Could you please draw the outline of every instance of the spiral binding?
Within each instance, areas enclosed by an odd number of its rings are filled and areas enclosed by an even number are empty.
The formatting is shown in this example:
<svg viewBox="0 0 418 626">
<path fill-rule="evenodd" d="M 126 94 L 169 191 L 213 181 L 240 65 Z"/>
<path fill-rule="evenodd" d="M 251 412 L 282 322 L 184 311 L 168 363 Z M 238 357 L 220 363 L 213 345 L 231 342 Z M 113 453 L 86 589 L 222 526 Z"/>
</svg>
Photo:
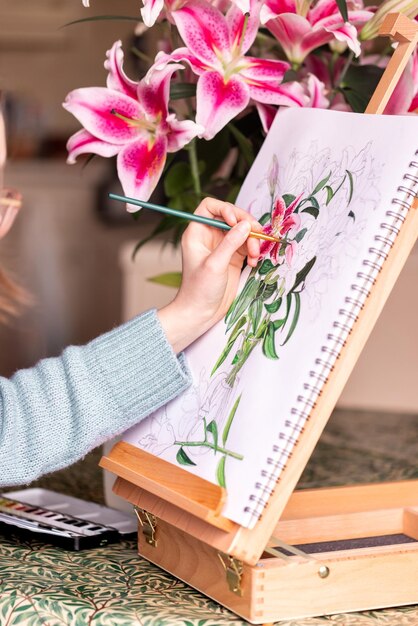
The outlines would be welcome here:
<svg viewBox="0 0 418 626">
<path fill-rule="evenodd" d="M 391 200 L 392 208 L 386 211 L 385 221 L 380 224 L 381 233 L 375 236 L 375 244 L 369 248 L 369 258 L 362 260 L 363 270 L 357 273 L 357 282 L 351 286 L 353 294 L 345 298 L 345 307 L 339 310 L 339 319 L 333 322 L 333 332 L 328 334 L 326 344 L 320 349 L 324 357 L 315 358 L 315 369 L 309 372 L 310 381 L 303 384 L 304 393 L 297 397 L 296 405 L 290 411 L 292 418 L 285 421 L 285 431 L 279 433 L 278 442 L 272 445 L 272 455 L 266 460 L 269 468 L 261 471 L 262 481 L 256 482 L 255 487 L 257 493 L 250 496 L 251 505 L 244 508 L 245 513 L 249 514 L 251 523 L 259 519 L 266 504 L 279 478 L 280 473 L 285 467 L 314 407 L 348 337 L 370 292 L 409 211 L 411 207 L 411 199 L 418 195 L 418 160 L 412 160 L 409 164 L 409 169 L 415 169 L 414 173 L 408 172 L 402 177 L 405 182 L 396 189 L 402 195 Z M 414 155 L 418 156 L 418 150 Z"/>
</svg>

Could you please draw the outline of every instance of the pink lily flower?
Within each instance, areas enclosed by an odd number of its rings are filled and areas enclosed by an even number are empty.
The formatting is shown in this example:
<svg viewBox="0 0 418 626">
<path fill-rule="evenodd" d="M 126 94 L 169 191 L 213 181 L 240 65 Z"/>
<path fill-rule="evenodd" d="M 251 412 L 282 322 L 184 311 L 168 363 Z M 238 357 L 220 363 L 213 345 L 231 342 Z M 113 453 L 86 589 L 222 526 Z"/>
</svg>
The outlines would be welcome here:
<svg viewBox="0 0 418 626">
<path fill-rule="evenodd" d="M 286 209 L 286 204 L 282 197 L 276 199 L 270 222 L 263 227 L 263 233 L 282 239 L 287 235 L 289 235 L 291 230 L 297 231 L 299 229 L 301 222 L 300 216 L 294 212 L 302 196 L 301 193 Z M 260 248 L 260 259 L 265 258 L 268 254 L 273 264 L 277 265 L 285 258 L 290 266 L 297 245 L 296 241 L 286 241 L 285 244 L 266 241 L 262 241 Z M 285 251 L 284 255 L 280 253 L 283 245 L 285 245 Z"/>
<path fill-rule="evenodd" d="M 313 108 L 329 108 L 329 101 L 325 94 L 327 90 L 322 82 L 313 74 L 309 74 L 300 82 L 289 82 L 282 85 L 283 89 L 287 88 L 293 92 L 294 96 L 298 98 L 299 102 L 299 106 Z M 263 130 L 267 133 L 274 120 L 277 111 L 276 107 L 269 105 L 260 103 L 256 103 L 256 107 L 262 124 Z"/>
<path fill-rule="evenodd" d="M 361 9 L 348 10 L 349 22 L 344 23 L 335 0 L 318 0 L 312 8 L 308 9 L 306 15 L 297 14 L 296 0 L 266 0 L 261 12 L 261 20 L 275 36 L 281 45 L 288 59 L 294 64 L 300 65 L 311 51 L 334 40 L 344 43 L 353 51 L 355 55 L 359 56 L 361 51 L 357 30 L 373 16 L 373 12 Z"/>
<path fill-rule="evenodd" d="M 254 2 L 249 17 L 244 15 L 238 7 L 232 5 L 225 17 L 217 8 L 202 0 L 191 0 L 171 15 L 183 40 L 187 47 L 179 48 L 170 54 L 159 53 L 156 58 L 156 67 L 172 62 L 186 61 L 198 76 L 196 100 L 196 123 L 205 127 L 204 138 L 211 139 L 232 119 L 248 106 L 251 98 L 257 102 L 272 104 L 296 104 L 294 95 L 283 89 L 281 83 L 289 64 L 284 61 L 255 58 L 245 54 L 254 41 L 258 30 L 260 3 Z"/>
<path fill-rule="evenodd" d="M 93 153 L 106 157 L 117 156 L 117 172 L 125 194 L 145 200 L 149 198 L 162 173 L 168 152 L 176 152 L 204 130 L 190 120 L 180 121 L 168 110 L 169 87 L 171 76 L 180 66 L 175 64 L 168 66 L 161 70 L 151 69 L 139 84 L 127 78 L 123 71 L 123 54 L 120 42 L 116 42 L 108 53 L 105 66 L 108 70 L 107 87 L 93 87 L 77 89 L 69 93 L 63 106 L 79 120 L 84 127 L 67 140 L 68 163 L 73 163 L 80 154 Z M 137 211 L 139 207 L 128 207 L 128 209 Z"/>
<path fill-rule="evenodd" d="M 409 112 L 418 113 L 418 53 L 416 49 L 414 55 L 412 62 L 412 70 L 413 86 L 414 84 L 413 90 L 414 94 L 411 102 L 409 108 Z"/>
</svg>

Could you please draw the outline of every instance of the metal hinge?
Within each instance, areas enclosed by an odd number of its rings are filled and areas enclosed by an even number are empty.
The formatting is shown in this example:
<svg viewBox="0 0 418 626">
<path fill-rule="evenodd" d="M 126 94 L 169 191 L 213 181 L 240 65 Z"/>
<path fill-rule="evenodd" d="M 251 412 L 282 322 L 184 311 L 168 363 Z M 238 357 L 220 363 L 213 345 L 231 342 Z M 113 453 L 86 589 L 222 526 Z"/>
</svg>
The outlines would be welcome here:
<svg viewBox="0 0 418 626">
<path fill-rule="evenodd" d="M 135 505 L 133 506 L 134 510 L 140 524 L 142 528 L 142 532 L 145 538 L 145 542 L 154 547 L 158 546 L 157 545 L 156 535 L 157 523 L 157 518 L 145 510 Z"/>
<path fill-rule="evenodd" d="M 241 581 L 243 570 L 243 564 L 242 562 L 227 554 L 221 553 L 223 552 L 218 552 L 218 556 L 225 570 L 226 574 L 226 578 L 229 589 L 234 593 L 239 596 L 243 596 L 243 591 L 241 587 Z"/>
</svg>

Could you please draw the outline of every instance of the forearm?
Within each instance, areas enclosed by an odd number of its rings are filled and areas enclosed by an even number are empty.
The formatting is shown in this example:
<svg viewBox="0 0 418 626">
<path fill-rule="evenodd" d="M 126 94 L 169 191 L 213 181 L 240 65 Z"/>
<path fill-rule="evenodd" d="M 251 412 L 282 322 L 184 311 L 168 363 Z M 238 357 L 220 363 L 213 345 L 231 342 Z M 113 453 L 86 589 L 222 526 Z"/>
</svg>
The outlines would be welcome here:
<svg viewBox="0 0 418 626">
<path fill-rule="evenodd" d="M 177 357 L 168 342 L 154 310 L 141 316 L 82 347 L 70 347 L 58 358 L 42 360 L 35 368 L 18 372 L 12 379 L 0 379 L 0 485 L 26 483 L 44 473 L 51 472 L 70 464 L 107 439 L 125 430 L 182 392 L 190 383 L 190 378 L 182 360 Z"/>
</svg>

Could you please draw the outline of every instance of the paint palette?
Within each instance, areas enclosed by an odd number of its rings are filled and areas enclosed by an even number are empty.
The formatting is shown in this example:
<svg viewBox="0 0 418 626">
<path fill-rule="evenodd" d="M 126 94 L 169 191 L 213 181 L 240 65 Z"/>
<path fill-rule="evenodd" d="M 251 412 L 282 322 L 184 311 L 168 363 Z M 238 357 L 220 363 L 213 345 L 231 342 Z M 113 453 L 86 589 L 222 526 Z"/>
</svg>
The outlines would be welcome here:
<svg viewBox="0 0 418 626">
<path fill-rule="evenodd" d="M 0 494 L 0 532 L 3 536 L 10 537 L 14 536 L 25 539 L 34 539 L 70 550 L 80 550 L 102 546 L 120 541 L 136 529 L 136 525 L 132 520 L 120 519 L 127 516 L 109 508 L 41 489 L 29 489 L 13 493 Z M 108 517 L 113 517 L 114 521 L 125 526 L 124 532 L 114 526 L 97 522 L 94 518 L 99 516 L 102 522 L 106 517 L 106 512 Z M 69 513 L 57 510 L 57 503 L 61 504 L 61 509 L 69 509 L 73 503 L 73 508 L 83 511 L 83 517 L 79 517 Z M 37 505 L 36 501 L 49 500 L 51 506 Z M 16 499 L 17 494 L 23 495 L 24 500 Z M 27 491 L 29 496 L 24 497 Z"/>
</svg>

